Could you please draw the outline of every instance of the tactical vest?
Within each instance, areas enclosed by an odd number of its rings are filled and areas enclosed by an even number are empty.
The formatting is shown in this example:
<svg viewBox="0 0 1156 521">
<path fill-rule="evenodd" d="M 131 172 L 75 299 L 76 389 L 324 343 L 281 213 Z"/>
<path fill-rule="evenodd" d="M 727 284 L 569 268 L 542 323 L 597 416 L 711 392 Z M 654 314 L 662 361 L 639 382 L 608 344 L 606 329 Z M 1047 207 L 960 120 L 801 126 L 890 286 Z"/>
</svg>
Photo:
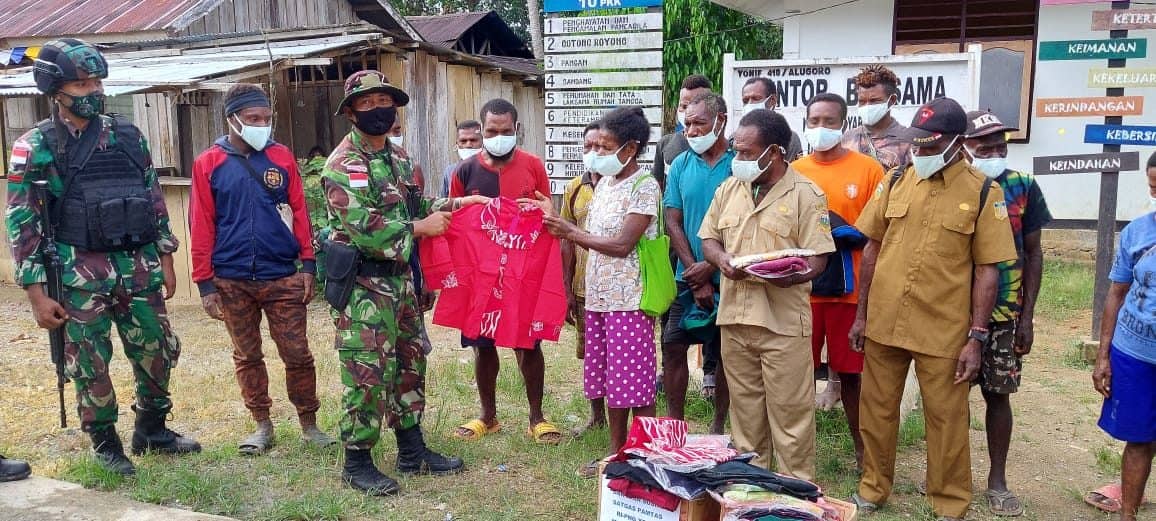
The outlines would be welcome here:
<svg viewBox="0 0 1156 521">
<path fill-rule="evenodd" d="M 52 151 L 63 182 L 63 193 L 51 201 L 50 213 L 55 229 L 55 240 L 88 251 L 105 252 L 134 250 L 157 240 L 157 217 L 145 176 L 148 159 L 140 145 L 140 131 L 129 122 L 114 115 L 115 145 L 101 150 L 98 146 L 101 122 L 94 120 L 81 136 L 64 147 L 58 142 L 57 127 L 50 119 L 37 125 L 44 136 L 44 142 Z"/>
</svg>

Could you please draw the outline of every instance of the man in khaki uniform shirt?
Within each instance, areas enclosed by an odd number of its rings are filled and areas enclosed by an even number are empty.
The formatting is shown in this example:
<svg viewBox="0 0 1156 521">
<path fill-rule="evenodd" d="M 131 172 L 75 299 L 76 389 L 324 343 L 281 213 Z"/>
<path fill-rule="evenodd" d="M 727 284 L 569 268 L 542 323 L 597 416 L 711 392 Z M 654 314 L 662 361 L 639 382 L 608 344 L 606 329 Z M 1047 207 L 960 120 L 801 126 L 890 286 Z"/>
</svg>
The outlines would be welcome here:
<svg viewBox="0 0 1156 521">
<path fill-rule="evenodd" d="M 850 332 L 852 347 L 865 352 L 860 425 L 865 444 L 864 468 L 858 491 L 852 499 L 867 513 L 888 499 L 893 485 L 900 402 L 909 365 L 914 360 L 923 399 L 927 442 L 927 494 L 939 519 L 962 519 L 972 498 L 969 443 L 968 384 L 976 375 L 999 280 L 996 264 L 1017 257 L 1002 190 L 964 160 L 960 149 L 967 124 L 965 112 L 953 99 L 939 98 L 921 107 L 903 138 L 913 145 L 913 162 L 896 181 L 889 177 L 882 182 L 855 225 L 871 240 L 865 250 L 861 270 L 862 285 L 856 320 Z"/>
<path fill-rule="evenodd" d="M 731 387 L 730 413 L 735 445 L 739 450 L 759 453 L 753 463 L 768 469 L 773 456 L 778 472 L 813 481 L 815 473 L 814 389 L 810 342 L 811 332 L 810 281 L 821 273 L 826 265 L 826 254 L 834 251 L 826 198 L 816 185 L 788 166 L 785 156 L 792 134 L 783 116 L 760 108 L 743 117 L 733 139 L 737 155 L 732 165 L 732 175 L 718 187 L 699 231 L 705 258 L 724 274 L 716 323 L 721 327 L 722 364 Z M 812 249 L 819 255 L 807 258 L 812 271 L 772 281 L 752 277 L 730 265 L 731 256 L 767 253 L 788 248 Z"/>
</svg>

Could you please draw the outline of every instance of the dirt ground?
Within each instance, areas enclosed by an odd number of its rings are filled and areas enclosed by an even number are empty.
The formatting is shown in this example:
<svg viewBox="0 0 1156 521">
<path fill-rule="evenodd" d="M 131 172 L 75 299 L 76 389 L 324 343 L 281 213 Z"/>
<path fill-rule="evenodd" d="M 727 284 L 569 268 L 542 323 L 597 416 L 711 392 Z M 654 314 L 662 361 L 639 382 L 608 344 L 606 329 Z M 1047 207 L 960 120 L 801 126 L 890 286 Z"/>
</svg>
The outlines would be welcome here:
<svg viewBox="0 0 1156 521">
<path fill-rule="evenodd" d="M 1078 339 L 1086 338 L 1091 318 L 1085 312 L 1062 322 L 1037 318 L 1035 349 L 1026 362 L 1023 388 L 1012 399 L 1017 421 L 1009 464 L 1009 485 L 1027 502 L 1026 520 L 1097 520 L 1107 518 L 1081 502 L 1082 492 L 1117 479 L 1120 446 L 1095 427 L 1101 401 L 1090 383 L 1090 371 L 1070 361 Z M 53 373 L 48 358 L 46 335 L 36 328 L 21 291 L 11 286 L 0 288 L 0 452 L 31 459 L 39 475 L 57 476 L 89 448 L 87 438 L 76 428 L 75 397 L 70 387 L 66 389 L 69 429 L 58 429 Z M 178 403 L 176 424 L 190 425 L 205 445 L 233 443 L 236 429 L 216 428 L 217 424 L 245 425 L 247 415 L 238 398 L 228 358 L 230 350 L 223 329 L 194 306 L 173 306 L 170 315 L 186 349 L 173 390 Z M 877 517 L 885 519 L 927 519 L 930 511 L 916 493 L 915 484 L 923 477 L 925 452 L 917 446 L 900 454 L 898 482 L 891 506 Z M 986 445 L 982 428 L 982 398 L 974 390 L 972 429 L 973 476 L 977 499 L 969 519 L 992 519 L 981 500 L 987 473 Z M 310 338 L 319 363 L 319 374 L 335 375 L 335 357 L 331 356 L 331 325 L 320 305 L 311 308 Z M 122 405 L 121 434 L 125 437 L 131 428 L 131 415 L 126 410 L 132 392 L 122 354 L 116 353 L 113 367 Z M 290 418 L 277 362 L 270 365 L 277 416 Z M 462 367 L 469 363 L 466 352 L 438 348 L 431 363 Z M 474 408 L 467 403 L 444 420 L 429 424 L 430 429 L 444 431 Z M 327 377 L 319 392 L 330 397 L 340 395 L 340 382 Z M 442 380 L 430 386 L 449 386 L 446 395 L 459 386 L 468 394 L 472 382 Z M 448 330 L 432 328 L 435 344 L 451 343 L 455 337 Z M 563 402 L 580 399 L 569 389 L 549 399 Z M 554 357 L 574 356 L 568 346 L 547 358 L 548 367 Z M 439 399 L 435 390 L 428 414 L 438 416 Z M 579 417 L 556 418 L 562 428 L 570 427 Z M 330 421 L 335 411 L 329 401 L 322 421 Z M 547 375 L 552 383 L 566 378 L 552 370 Z M 1149 496 L 1156 494 L 1156 487 L 1149 485 Z M 519 426 L 517 417 L 509 419 L 514 426 Z"/>
</svg>

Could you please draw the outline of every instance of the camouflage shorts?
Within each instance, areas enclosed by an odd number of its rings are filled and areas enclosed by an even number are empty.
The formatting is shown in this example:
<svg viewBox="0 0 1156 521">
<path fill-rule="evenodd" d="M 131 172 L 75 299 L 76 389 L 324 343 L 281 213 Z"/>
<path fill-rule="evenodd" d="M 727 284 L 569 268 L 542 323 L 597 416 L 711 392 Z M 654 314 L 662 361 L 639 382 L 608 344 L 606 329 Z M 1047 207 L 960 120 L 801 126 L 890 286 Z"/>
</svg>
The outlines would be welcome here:
<svg viewBox="0 0 1156 521">
<path fill-rule="evenodd" d="M 979 377 L 977 382 L 983 391 L 998 394 L 1009 394 L 1017 392 L 1021 380 L 1022 362 L 1021 357 L 1014 352 L 1015 322 L 1003 322 L 991 324 L 991 337 L 983 349 L 981 366 Z"/>
</svg>

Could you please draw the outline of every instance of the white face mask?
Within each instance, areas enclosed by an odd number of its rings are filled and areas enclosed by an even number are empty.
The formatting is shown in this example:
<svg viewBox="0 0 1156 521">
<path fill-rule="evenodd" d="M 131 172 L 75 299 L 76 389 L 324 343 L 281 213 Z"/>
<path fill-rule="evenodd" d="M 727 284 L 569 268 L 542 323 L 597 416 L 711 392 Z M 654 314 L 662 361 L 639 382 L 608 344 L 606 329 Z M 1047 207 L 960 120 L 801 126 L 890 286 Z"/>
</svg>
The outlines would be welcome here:
<svg viewBox="0 0 1156 521">
<path fill-rule="evenodd" d="M 756 110 L 766 109 L 766 103 L 771 97 L 767 97 L 760 101 L 752 102 L 754 103 L 745 104 L 742 110 L 742 115 L 744 116 Z"/>
<path fill-rule="evenodd" d="M 483 145 L 486 151 L 492 156 L 505 156 L 511 152 L 516 146 L 517 142 L 517 135 L 499 135 L 491 138 L 483 138 Z"/>
<path fill-rule="evenodd" d="M 592 173 L 597 173 L 594 169 L 595 158 L 598 156 L 597 151 L 592 150 L 583 154 L 582 160 L 585 170 Z"/>
<path fill-rule="evenodd" d="M 685 117 L 686 119 L 685 111 L 679 110 L 676 114 L 676 120 L 681 127 L 685 130 L 686 124 Z"/>
<path fill-rule="evenodd" d="M 991 179 L 998 178 L 1007 169 L 1007 159 L 999 157 L 991 158 L 976 158 L 975 151 L 967 150 L 973 159 L 971 161 L 972 166 L 983 173 L 987 177 Z"/>
<path fill-rule="evenodd" d="M 247 126 L 236 116 L 233 117 L 240 126 L 240 130 L 234 127 L 231 121 L 228 122 L 229 128 L 239 135 L 250 147 L 257 151 L 263 150 L 267 145 L 270 139 L 272 129 L 271 126 Z"/>
<path fill-rule="evenodd" d="M 742 182 L 751 183 L 764 173 L 766 169 L 770 167 L 769 163 L 766 168 L 760 167 L 759 163 L 764 156 L 769 152 L 774 145 L 766 148 L 760 156 L 755 160 L 743 160 L 733 159 L 731 167 L 732 175 L 738 180 Z"/>
<path fill-rule="evenodd" d="M 864 105 L 859 105 L 857 109 L 858 115 L 862 118 L 863 124 L 869 126 L 874 125 L 883 119 L 889 111 L 891 107 L 890 98 L 886 102 Z"/>
<path fill-rule="evenodd" d="M 804 137 L 813 150 L 820 151 L 826 151 L 830 150 L 839 144 L 842 137 L 842 133 L 841 129 L 832 129 L 824 127 L 818 127 L 814 128 L 807 128 L 804 132 Z"/>
<path fill-rule="evenodd" d="M 599 155 L 595 154 L 591 161 L 591 171 L 606 177 L 614 177 L 618 175 L 626 165 L 618 159 L 618 155 L 629 142 L 625 143 L 612 153 L 605 155 Z"/>
<path fill-rule="evenodd" d="M 481 148 L 458 148 L 457 152 L 461 160 L 466 160 L 476 155 L 481 152 Z"/>
<path fill-rule="evenodd" d="M 718 139 L 718 135 L 715 128 L 718 126 L 718 120 L 716 116 L 716 120 L 709 134 L 696 137 L 687 137 L 687 141 L 694 152 L 701 155 L 711 148 L 715 144 Z"/>
<path fill-rule="evenodd" d="M 404 136 L 389 136 L 388 139 L 394 146 L 399 147 L 403 147 L 404 140 Z"/>
<path fill-rule="evenodd" d="M 927 179 L 944 168 L 959 150 L 954 151 L 951 157 L 947 157 L 947 153 L 951 150 L 958 138 L 958 135 L 947 147 L 942 154 L 931 156 L 918 156 L 914 155 L 914 148 L 911 152 L 912 162 L 916 175 L 922 179 Z"/>
</svg>

